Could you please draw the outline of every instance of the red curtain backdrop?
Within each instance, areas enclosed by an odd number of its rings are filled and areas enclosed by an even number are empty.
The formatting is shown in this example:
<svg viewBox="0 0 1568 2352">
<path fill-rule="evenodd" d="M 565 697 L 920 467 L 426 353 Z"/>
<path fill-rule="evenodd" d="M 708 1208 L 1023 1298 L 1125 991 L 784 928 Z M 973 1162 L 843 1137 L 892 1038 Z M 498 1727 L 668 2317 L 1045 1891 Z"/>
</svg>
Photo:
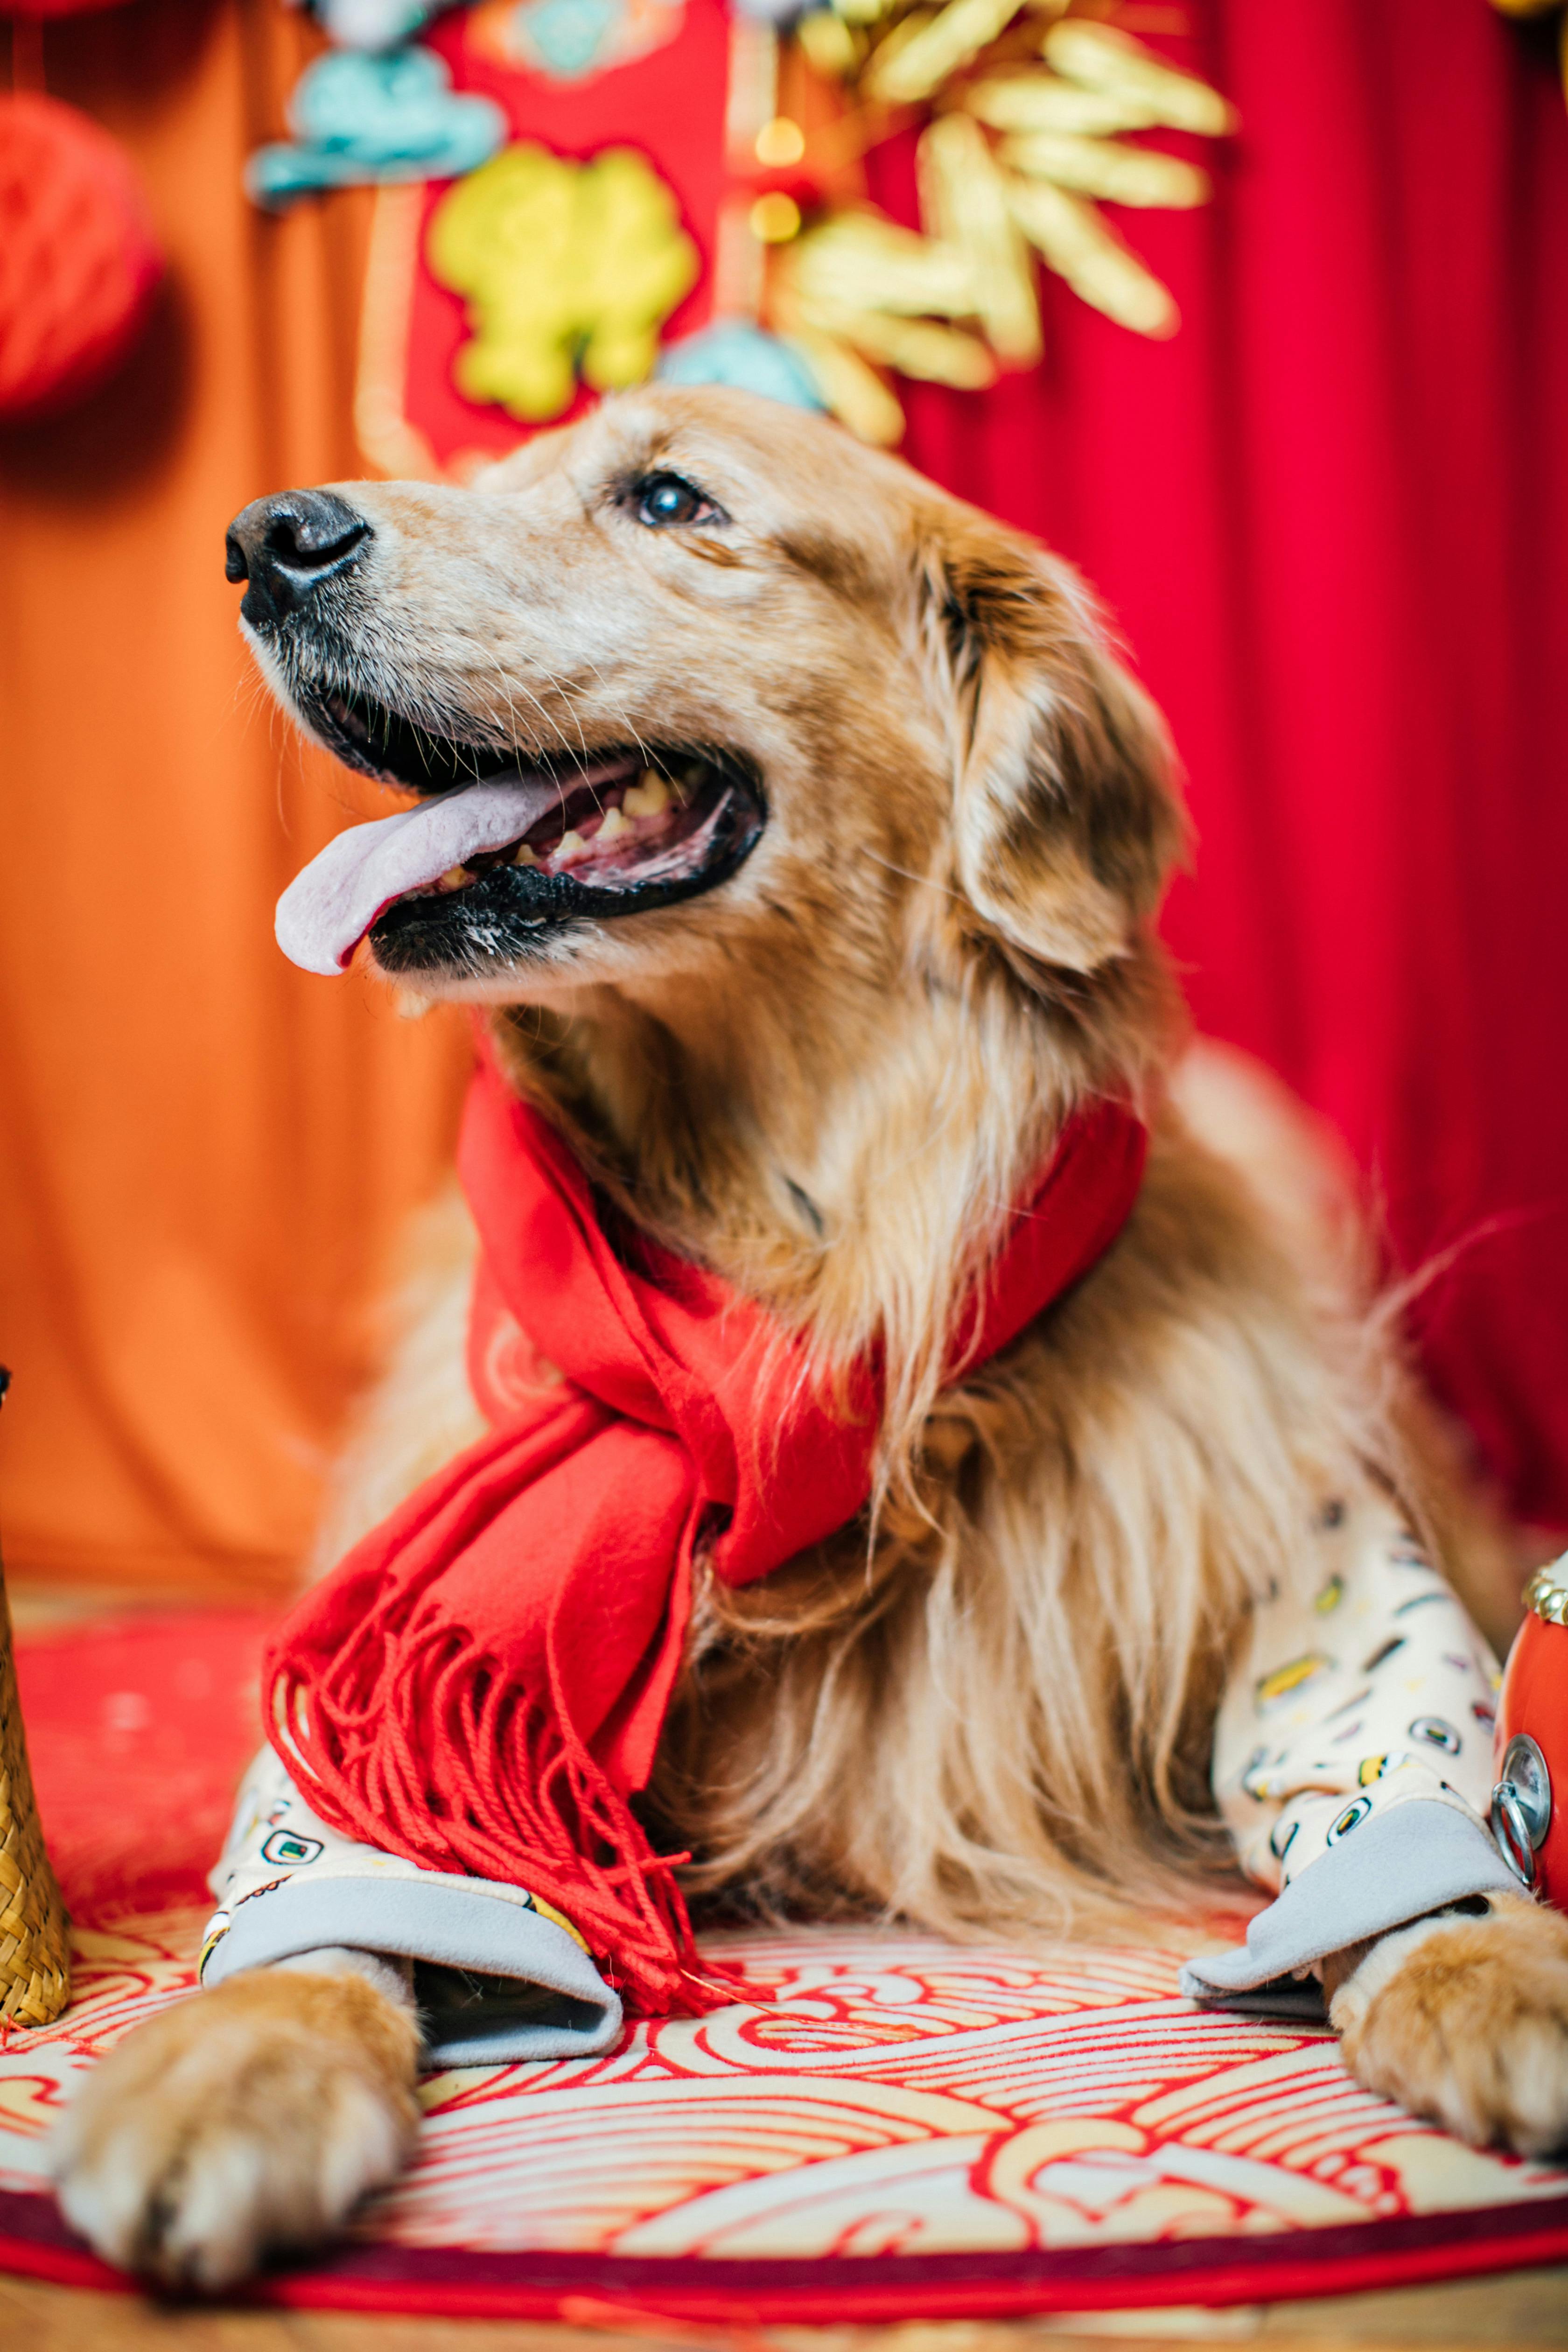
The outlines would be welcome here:
<svg viewBox="0 0 1568 2352">
<path fill-rule="evenodd" d="M 1237 139 L 1200 152 L 1219 186 L 1205 212 L 1121 214 L 1119 225 L 1177 294 L 1183 330 L 1157 346 L 1108 323 L 1048 279 L 1047 364 L 981 398 L 912 387 L 908 455 L 944 482 L 1051 539 L 1098 583 L 1175 730 L 1199 830 L 1198 865 L 1168 917 L 1202 1025 L 1263 1055 L 1340 1127 L 1380 1196 L 1398 1267 L 1468 1242 L 1421 1309 L 1429 1363 L 1525 1514 L 1568 1528 L 1568 953 L 1563 942 L 1568 667 L 1568 131 L 1546 28 L 1509 25 L 1481 0 L 1127 0 L 1119 20 L 1226 89 L 1242 111 Z M 250 496 L 357 469 L 349 415 L 365 206 L 353 194 L 264 222 L 238 192 L 245 150 L 277 131 L 310 37 L 280 0 L 136 0 L 47 30 L 48 87 L 108 123 L 137 157 L 173 266 L 160 319 L 126 375 L 70 420 L 0 436 L 0 751 L 8 856 L 0 865 L 0 1353 L 19 1374 L 0 1433 L 0 1521 L 11 1566 L 53 1576 L 259 1588 L 289 1576 L 308 1533 L 321 1465 L 366 1358 L 360 1316 L 404 1210 L 438 1181 L 468 1046 L 461 1025 L 397 1024 L 379 993 L 292 974 L 271 945 L 269 899 L 353 796 L 258 709 L 220 567 L 224 522 Z M 878 194 L 912 217 L 910 157 L 877 158 Z"/>
<path fill-rule="evenodd" d="M 1184 11 L 1128 8 L 1160 47 L 1222 87 L 1242 115 L 1234 142 L 1170 142 L 1215 173 L 1217 200 L 1205 212 L 1116 216 L 1182 306 L 1181 333 L 1159 345 L 1118 330 L 1048 280 L 1047 364 L 977 401 L 926 386 L 911 394 L 908 455 L 955 489 L 1043 535 L 1078 562 L 1102 593 L 1173 728 L 1199 831 L 1195 877 L 1179 887 L 1167 919 L 1201 1025 L 1264 1056 L 1341 1129 L 1372 1181 L 1399 1269 L 1468 1242 L 1417 1310 L 1431 1370 L 1526 1517 L 1568 1527 L 1568 131 L 1551 27 L 1508 24 L 1479 0 L 1199 0 Z M 877 193 L 911 218 L 908 156 L 887 157 Z"/>
</svg>

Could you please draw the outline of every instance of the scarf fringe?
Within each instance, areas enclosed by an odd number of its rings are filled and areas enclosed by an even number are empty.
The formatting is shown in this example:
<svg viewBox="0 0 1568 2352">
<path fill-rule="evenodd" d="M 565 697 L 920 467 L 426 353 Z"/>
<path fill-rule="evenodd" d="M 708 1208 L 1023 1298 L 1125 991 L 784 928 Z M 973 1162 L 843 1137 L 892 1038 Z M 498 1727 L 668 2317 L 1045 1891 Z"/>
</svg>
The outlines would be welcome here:
<svg viewBox="0 0 1568 2352">
<path fill-rule="evenodd" d="M 489 1653 L 440 1628 L 400 1641 L 376 1612 L 308 1687 L 283 1663 L 268 1658 L 268 1711 L 301 1794 L 329 1827 L 430 1869 L 513 1884 L 518 1853 L 528 1856 L 527 1890 L 563 1913 L 634 2014 L 705 2013 L 740 1996 L 699 1956 L 675 1871 L 689 1855 L 657 1853 L 622 1794 L 591 1756 L 572 1721 L 552 1637 L 547 1641 L 551 1701 L 525 1701 Z"/>
</svg>

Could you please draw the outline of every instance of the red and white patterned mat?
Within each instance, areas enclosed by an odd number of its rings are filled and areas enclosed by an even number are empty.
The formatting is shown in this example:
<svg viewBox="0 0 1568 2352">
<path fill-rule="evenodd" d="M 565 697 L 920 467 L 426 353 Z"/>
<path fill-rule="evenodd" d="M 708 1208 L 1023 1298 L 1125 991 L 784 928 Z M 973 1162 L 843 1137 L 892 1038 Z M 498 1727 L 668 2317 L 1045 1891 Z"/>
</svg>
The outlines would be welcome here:
<svg viewBox="0 0 1568 2352">
<path fill-rule="evenodd" d="M 1568 2171 L 1466 2148 L 1352 2084 L 1328 2034 L 1195 2010 L 1176 1994 L 1177 1951 L 1090 1949 L 1052 1959 L 1008 1949 L 959 1949 L 908 1933 L 833 1930 L 716 1939 L 754 1995 L 702 2020 L 644 2021 L 598 2059 L 447 2072 L 425 2081 L 426 2126 L 418 2162 L 329 2261 L 268 2279 L 263 2298 L 319 2305 L 532 2315 L 839 2320 L 1273 2298 L 1568 2257 Z M 76 2000 L 56 2027 L 6 2036 L 0 2049 L 0 2266 L 105 2285 L 116 2282 L 59 2224 L 42 2176 L 41 2139 L 72 2078 L 130 2024 L 187 1990 L 199 1924 L 191 1837 L 209 1836 L 251 1734 L 240 1696 L 260 1633 L 254 1621 L 193 1617 L 37 1644 L 23 1654 L 24 1695 L 47 1820 L 81 1926 Z M 156 1916 L 130 1914 L 141 1844 L 143 1883 L 186 1901 Z M 105 1790 L 141 1834 L 105 1843 Z"/>
</svg>

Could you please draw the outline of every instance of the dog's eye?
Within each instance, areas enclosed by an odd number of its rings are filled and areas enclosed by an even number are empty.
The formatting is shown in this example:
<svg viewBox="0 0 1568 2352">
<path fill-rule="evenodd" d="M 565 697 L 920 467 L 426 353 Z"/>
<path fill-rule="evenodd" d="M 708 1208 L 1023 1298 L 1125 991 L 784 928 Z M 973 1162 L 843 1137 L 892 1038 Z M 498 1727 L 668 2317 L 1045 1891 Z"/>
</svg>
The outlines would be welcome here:
<svg viewBox="0 0 1568 2352">
<path fill-rule="evenodd" d="M 718 511 L 696 487 L 671 472 L 658 472 L 647 476 L 635 486 L 637 520 L 650 529 L 679 527 L 706 519 Z"/>
</svg>

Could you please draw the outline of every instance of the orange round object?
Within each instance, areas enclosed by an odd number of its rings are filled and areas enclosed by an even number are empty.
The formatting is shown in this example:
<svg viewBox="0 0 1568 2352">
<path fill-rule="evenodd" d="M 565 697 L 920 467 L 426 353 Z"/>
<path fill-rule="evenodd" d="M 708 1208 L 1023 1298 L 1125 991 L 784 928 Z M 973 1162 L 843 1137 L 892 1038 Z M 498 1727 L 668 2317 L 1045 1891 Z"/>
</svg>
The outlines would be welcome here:
<svg viewBox="0 0 1568 2352">
<path fill-rule="evenodd" d="M 1568 1559 L 1539 1572 L 1526 1590 L 1527 1613 L 1509 1655 L 1500 1702 L 1495 1750 L 1499 1784 L 1493 1801 L 1493 1825 L 1505 1856 L 1549 1903 L 1568 1911 Z M 1534 1755 L 1514 1744 L 1532 1742 Z M 1514 1748 L 1514 1769 L 1507 1762 Z"/>
<path fill-rule="evenodd" d="M 37 94 L 0 96 L 0 417 L 8 419 L 59 408 L 90 390 L 118 362 L 141 323 L 162 269 L 162 258 L 130 160 L 111 137 L 79 111 Z"/>
</svg>

